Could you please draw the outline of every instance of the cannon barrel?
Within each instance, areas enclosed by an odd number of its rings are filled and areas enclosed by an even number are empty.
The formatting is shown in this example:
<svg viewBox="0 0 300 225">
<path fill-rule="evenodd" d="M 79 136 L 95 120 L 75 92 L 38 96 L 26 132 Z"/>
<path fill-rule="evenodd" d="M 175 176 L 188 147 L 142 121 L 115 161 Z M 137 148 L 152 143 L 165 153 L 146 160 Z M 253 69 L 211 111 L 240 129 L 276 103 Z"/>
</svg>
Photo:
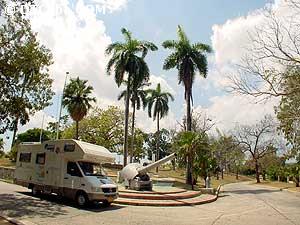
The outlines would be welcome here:
<svg viewBox="0 0 300 225">
<path fill-rule="evenodd" d="M 175 158 L 176 157 L 176 153 L 172 153 L 174 154 L 171 154 L 153 163 L 143 167 L 137 169 L 138 173 L 141 173 L 148 172 L 152 169 L 157 167 Z"/>
</svg>

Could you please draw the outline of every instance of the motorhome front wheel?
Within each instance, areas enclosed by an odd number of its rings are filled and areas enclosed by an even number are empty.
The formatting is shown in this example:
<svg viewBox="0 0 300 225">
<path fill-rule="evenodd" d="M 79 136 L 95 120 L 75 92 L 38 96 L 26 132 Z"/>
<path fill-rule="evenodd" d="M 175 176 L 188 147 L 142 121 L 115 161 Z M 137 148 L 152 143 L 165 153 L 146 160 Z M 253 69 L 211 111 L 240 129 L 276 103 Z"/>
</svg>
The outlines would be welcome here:
<svg viewBox="0 0 300 225">
<path fill-rule="evenodd" d="M 81 207 L 85 206 L 88 202 L 88 198 L 86 194 L 81 192 L 77 194 L 76 199 L 77 205 Z"/>
</svg>

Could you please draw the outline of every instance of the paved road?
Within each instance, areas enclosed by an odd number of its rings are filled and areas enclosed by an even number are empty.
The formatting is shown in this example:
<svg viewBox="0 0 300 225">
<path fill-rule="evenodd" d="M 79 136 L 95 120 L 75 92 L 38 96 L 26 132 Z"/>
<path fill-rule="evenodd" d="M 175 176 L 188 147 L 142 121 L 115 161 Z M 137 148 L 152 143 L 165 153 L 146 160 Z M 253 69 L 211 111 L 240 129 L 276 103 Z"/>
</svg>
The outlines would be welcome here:
<svg viewBox="0 0 300 225">
<path fill-rule="evenodd" d="M 76 225 L 105 224 L 113 225 L 118 224 L 127 225 L 182 225 L 205 225 L 235 225 L 239 224 L 254 225 L 289 225 L 296 224 L 300 225 L 300 195 L 259 186 L 242 183 L 226 185 L 221 196 L 216 202 L 204 205 L 189 207 L 171 207 L 167 208 L 153 207 L 123 206 L 114 205 L 110 208 L 106 209 L 94 206 L 85 210 L 78 209 L 72 204 L 66 201 L 62 205 L 59 201 L 52 197 L 44 199 L 34 198 L 28 194 L 28 190 L 15 185 L 0 182 L 0 212 L 8 216 L 20 219 L 28 224 L 45 224 L 49 225 L 72 224 Z"/>
</svg>

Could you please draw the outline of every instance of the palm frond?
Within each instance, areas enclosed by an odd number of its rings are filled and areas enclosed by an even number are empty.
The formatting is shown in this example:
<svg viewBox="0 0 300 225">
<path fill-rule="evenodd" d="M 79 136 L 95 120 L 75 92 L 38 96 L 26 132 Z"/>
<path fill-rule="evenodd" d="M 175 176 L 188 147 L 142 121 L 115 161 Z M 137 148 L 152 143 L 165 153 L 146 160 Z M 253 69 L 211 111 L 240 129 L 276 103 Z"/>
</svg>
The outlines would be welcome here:
<svg viewBox="0 0 300 225">
<path fill-rule="evenodd" d="M 207 77 L 208 67 L 207 59 L 204 55 L 199 52 L 193 52 L 192 59 L 198 70 L 199 70 L 200 74 L 201 75 L 205 78 Z"/>
<path fill-rule="evenodd" d="M 165 70 L 169 70 L 173 68 L 177 67 L 178 59 L 178 57 L 177 52 L 175 52 L 171 54 L 164 60 L 163 69 Z"/>
<path fill-rule="evenodd" d="M 188 43 L 189 41 L 187 37 L 187 36 L 184 31 L 180 25 L 178 25 L 177 30 L 177 34 L 180 42 L 184 43 Z"/>
<path fill-rule="evenodd" d="M 199 51 L 206 53 L 211 53 L 212 51 L 212 49 L 209 45 L 201 43 L 196 43 L 192 45 L 192 48 Z"/>
<path fill-rule="evenodd" d="M 122 28 L 121 31 L 122 34 L 124 35 L 126 42 L 131 42 L 132 38 L 132 35 L 130 31 L 125 28 Z"/>
<path fill-rule="evenodd" d="M 163 42 L 162 45 L 164 48 L 169 49 L 176 49 L 178 47 L 179 43 L 177 41 L 173 40 L 167 40 Z"/>
<path fill-rule="evenodd" d="M 119 42 L 115 42 L 109 45 L 108 46 L 105 50 L 105 54 L 108 55 L 109 55 L 113 52 L 117 52 L 125 48 L 124 44 L 123 44 Z"/>
<path fill-rule="evenodd" d="M 119 94 L 117 100 L 118 98 L 118 101 L 122 99 L 122 98 L 126 98 L 127 92 L 127 90 L 124 90 Z"/>
</svg>

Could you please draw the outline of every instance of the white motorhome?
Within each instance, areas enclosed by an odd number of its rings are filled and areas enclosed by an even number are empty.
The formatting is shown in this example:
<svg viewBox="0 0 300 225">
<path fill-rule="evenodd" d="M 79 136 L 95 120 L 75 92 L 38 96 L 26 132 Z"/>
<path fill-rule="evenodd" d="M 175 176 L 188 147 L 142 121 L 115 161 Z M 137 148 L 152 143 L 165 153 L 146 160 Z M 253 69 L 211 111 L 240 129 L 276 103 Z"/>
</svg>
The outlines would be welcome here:
<svg viewBox="0 0 300 225">
<path fill-rule="evenodd" d="M 102 202 L 107 206 L 118 197 L 118 190 L 116 184 L 109 178 L 105 175 L 101 165 L 103 163 L 114 163 L 114 157 L 106 148 L 99 146 L 76 140 L 54 140 L 41 143 L 23 143 L 18 146 L 18 151 L 15 175 L 15 183 L 31 189 L 34 195 L 43 193 L 48 194 L 55 193 L 60 196 L 64 196 L 75 200 L 79 206 L 84 206 L 90 201 L 95 201 Z"/>
</svg>

